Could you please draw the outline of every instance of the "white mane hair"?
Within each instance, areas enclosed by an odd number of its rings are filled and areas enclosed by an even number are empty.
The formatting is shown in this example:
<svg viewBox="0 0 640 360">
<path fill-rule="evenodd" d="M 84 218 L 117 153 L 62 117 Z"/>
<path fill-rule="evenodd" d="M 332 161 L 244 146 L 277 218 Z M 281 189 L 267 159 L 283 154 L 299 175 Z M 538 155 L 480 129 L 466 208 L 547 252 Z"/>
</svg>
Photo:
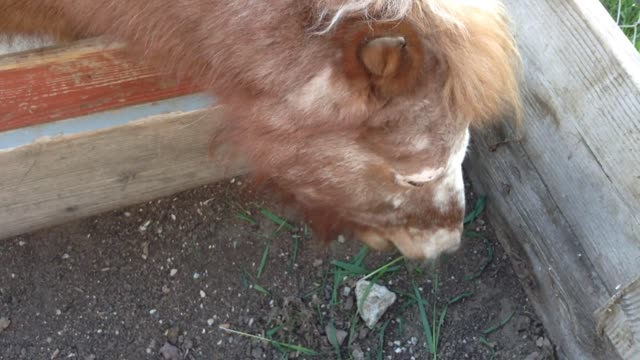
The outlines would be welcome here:
<svg viewBox="0 0 640 360">
<path fill-rule="evenodd" d="M 373 21 L 398 21 L 413 15 L 419 18 L 426 18 L 443 23 L 448 27 L 464 31 L 464 25 L 459 19 L 466 12 L 480 11 L 493 13 L 504 16 L 505 10 L 501 0 L 317 0 L 318 15 L 316 21 L 316 27 L 318 27 L 329 19 L 324 28 L 317 31 L 318 35 L 329 32 L 344 18 L 351 16 L 362 16 Z"/>
</svg>

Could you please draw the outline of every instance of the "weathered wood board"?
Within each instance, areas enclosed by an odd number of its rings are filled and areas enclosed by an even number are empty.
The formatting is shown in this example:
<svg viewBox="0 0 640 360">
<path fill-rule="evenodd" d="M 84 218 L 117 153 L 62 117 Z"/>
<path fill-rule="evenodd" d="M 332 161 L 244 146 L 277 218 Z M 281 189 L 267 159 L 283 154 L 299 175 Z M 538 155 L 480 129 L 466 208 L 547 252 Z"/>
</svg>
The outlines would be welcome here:
<svg viewBox="0 0 640 360">
<path fill-rule="evenodd" d="M 0 238 L 6 237 L 167 195 L 245 172 L 242 159 L 232 158 L 224 144 L 211 149 L 210 141 L 222 122 L 222 112 L 213 98 L 197 92 L 197 88 L 187 83 L 180 84 L 125 56 L 121 44 L 106 43 L 98 39 L 88 39 L 70 45 L 44 48 L 0 56 Z"/>
<path fill-rule="evenodd" d="M 0 151 L 0 238 L 6 237 L 160 197 L 241 174 L 246 171 L 242 161 L 232 157 L 224 146 L 216 148 L 210 155 L 209 150 L 211 136 L 219 127 L 222 116 L 216 108 L 209 110 L 163 114 L 118 126 L 91 132 L 84 132 L 47 139 L 13 149 Z"/>
<path fill-rule="evenodd" d="M 489 212 L 536 309 L 559 347 L 561 359 L 640 359 L 640 299 L 637 282 L 640 277 L 640 56 L 620 31 L 597 0 L 507 0 L 525 66 L 525 125 L 520 135 L 505 127 L 475 132 L 471 149 L 465 165 L 477 190 L 490 196 Z M 496 147 L 491 145 L 518 138 L 521 134 L 523 139 Z"/>
</svg>

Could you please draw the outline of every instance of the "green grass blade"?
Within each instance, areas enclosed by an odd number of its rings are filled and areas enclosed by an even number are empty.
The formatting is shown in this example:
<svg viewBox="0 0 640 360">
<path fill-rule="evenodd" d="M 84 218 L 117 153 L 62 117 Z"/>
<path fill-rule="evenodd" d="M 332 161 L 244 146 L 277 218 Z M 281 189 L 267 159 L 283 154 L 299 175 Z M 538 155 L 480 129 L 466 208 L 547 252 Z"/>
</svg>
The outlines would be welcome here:
<svg viewBox="0 0 640 360">
<path fill-rule="evenodd" d="M 377 354 L 377 359 L 379 360 L 383 360 L 384 354 L 384 337 L 386 329 L 391 321 L 386 321 L 383 325 L 380 330 L 379 341 L 379 348 Z"/>
<path fill-rule="evenodd" d="M 484 330 L 483 333 L 484 335 L 488 335 L 496 331 L 501 328 L 509 322 L 513 317 L 515 313 L 515 311 L 513 311 L 510 315 L 501 321 L 497 324 Z"/>
<path fill-rule="evenodd" d="M 249 215 L 242 212 L 239 212 L 236 214 L 236 218 L 238 218 L 247 222 L 251 223 L 252 225 L 256 225 L 257 223 L 258 222 Z"/>
<path fill-rule="evenodd" d="M 464 224 L 466 225 L 476 220 L 486 208 L 486 204 L 487 198 L 486 196 L 482 196 L 477 199 L 474 208 L 470 213 L 465 216 L 464 220 Z"/>
<path fill-rule="evenodd" d="M 426 310 L 425 302 L 422 297 L 415 282 L 412 281 L 412 283 L 416 299 L 418 300 L 418 306 L 421 320 L 425 334 L 427 342 L 428 347 L 430 351 L 434 348 L 434 344 L 433 340 L 432 333 Z"/>
<path fill-rule="evenodd" d="M 363 262 L 365 258 L 368 254 L 369 250 L 368 246 L 364 245 L 365 246 L 362 246 L 359 252 L 354 259 L 353 264 L 358 266 L 362 265 Z"/>
<path fill-rule="evenodd" d="M 255 290 L 268 296 L 270 295 L 269 291 L 267 290 L 263 287 L 258 284 L 254 284 L 253 286 Z"/>
<path fill-rule="evenodd" d="M 267 260 L 270 249 L 270 245 L 269 242 L 266 246 L 262 256 L 260 264 L 258 270 L 257 274 L 257 278 L 261 278 L 260 277 L 262 274 L 266 265 Z"/>
<path fill-rule="evenodd" d="M 246 272 L 243 268 L 242 273 L 242 279 L 243 287 L 244 289 L 248 289 L 249 285 L 248 277 Z"/>
<path fill-rule="evenodd" d="M 340 347 L 337 340 L 336 331 L 334 324 L 334 320 L 332 318 L 329 325 L 329 334 L 331 341 L 333 347 L 339 360 L 343 359 L 342 358 Z"/>
<path fill-rule="evenodd" d="M 286 221 L 269 210 L 265 208 L 261 208 L 261 213 L 266 217 L 281 227 L 285 227 L 289 230 L 295 230 L 295 227 Z"/>
<path fill-rule="evenodd" d="M 448 305 L 452 305 L 466 298 L 473 296 L 475 294 L 472 292 L 465 292 L 456 296 L 447 302 Z"/>
<path fill-rule="evenodd" d="M 487 253 L 487 255 L 480 268 L 478 271 L 470 275 L 466 275 L 463 280 L 470 281 L 479 278 L 486 269 L 489 264 L 493 261 L 494 257 L 494 248 L 486 237 L 479 233 L 474 231 L 465 231 L 463 235 L 467 237 L 478 238 L 483 240 Z"/>
<path fill-rule="evenodd" d="M 336 266 L 342 269 L 343 270 L 345 270 L 352 275 L 366 275 L 368 272 L 368 270 L 361 266 L 337 260 L 333 260 L 331 263 Z"/>
<path fill-rule="evenodd" d="M 299 345 L 295 345 L 284 343 L 274 340 L 260 336 L 242 332 L 224 327 L 219 327 L 219 329 L 228 332 L 247 337 L 263 341 L 274 345 L 278 345 L 282 347 L 308 355 L 318 355 L 320 354 L 316 351 Z"/>
<path fill-rule="evenodd" d="M 491 354 L 489 360 L 491 360 L 495 359 L 496 354 L 495 350 L 492 345 L 485 337 L 481 336 L 479 339 L 479 342 L 483 345 L 487 347 L 491 352 Z"/>
</svg>

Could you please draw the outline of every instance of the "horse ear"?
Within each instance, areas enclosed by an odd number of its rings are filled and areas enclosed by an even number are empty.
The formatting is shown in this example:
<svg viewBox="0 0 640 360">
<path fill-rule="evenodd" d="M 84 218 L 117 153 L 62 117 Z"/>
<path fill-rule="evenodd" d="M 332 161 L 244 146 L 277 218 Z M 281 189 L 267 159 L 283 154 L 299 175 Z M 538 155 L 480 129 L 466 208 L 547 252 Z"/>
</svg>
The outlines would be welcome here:
<svg viewBox="0 0 640 360">
<path fill-rule="evenodd" d="M 345 25 L 336 35 L 335 39 L 339 42 L 343 52 L 342 63 L 344 72 L 354 88 L 369 92 L 377 98 L 387 98 L 404 95 L 415 89 L 422 76 L 424 65 L 424 49 L 416 30 L 412 25 L 404 22 L 398 23 L 371 23 L 360 21 L 354 21 Z"/>
<path fill-rule="evenodd" d="M 360 57 L 366 69 L 373 75 L 382 77 L 393 76 L 397 73 L 402 62 L 402 58 L 405 52 L 405 47 L 406 41 L 404 37 L 400 36 L 391 37 L 387 36 L 373 39 L 367 42 L 362 48 L 360 52 Z"/>
</svg>

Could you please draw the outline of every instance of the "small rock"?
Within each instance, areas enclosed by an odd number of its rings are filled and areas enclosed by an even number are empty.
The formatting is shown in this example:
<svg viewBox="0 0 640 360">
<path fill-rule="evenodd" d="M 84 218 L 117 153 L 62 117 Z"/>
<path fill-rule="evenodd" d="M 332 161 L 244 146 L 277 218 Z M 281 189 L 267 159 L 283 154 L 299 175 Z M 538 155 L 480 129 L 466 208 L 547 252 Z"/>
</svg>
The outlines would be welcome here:
<svg viewBox="0 0 640 360">
<path fill-rule="evenodd" d="M 349 311 L 353 308 L 354 304 L 354 302 L 353 297 L 348 297 L 344 303 L 343 304 L 343 309 L 347 311 Z"/>
<path fill-rule="evenodd" d="M 151 223 L 151 220 L 147 220 L 143 225 L 139 226 L 139 231 L 141 232 L 145 232 L 148 228 Z"/>
<path fill-rule="evenodd" d="M 256 359 L 259 359 L 263 357 L 263 349 L 259 347 L 255 347 L 251 352 L 251 356 Z"/>
<path fill-rule="evenodd" d="M 85 360 L 96 360 L 96 355 L 92 354 L 91 354 L 87 356 L 86 355 Z"/>
<path fill-rule="evenodd" d="M 214 322 L 214 319 L 212 318 L 208 319 L 207 322 L 208 326 L 213 326 Z"/>
<path fill-rule="evenodd" d="M 524 360 L 540 360 L 541 358 L 541 357 L 540 353 L 536 352 L 532 352 L 532 353 L 527 356 L 526 356 Z"/>
<path fill-rule="evenodd" d="M 171 343 L 166 342 L 159 350 L 161 355 L 167 360 L 180 360 L 180 354 L 178 349 L 176 346 L 169 344 Z"/>
<path fill-rule="evenodd" d="M 167 341 L 173 345 L 177 345 L 180 331 L 180 329 L 176 326 L 169 328 L 166 332 Z"/>
<path fill-rule="evenodd" d="M 340 243 L 345 243 L 346 240 L 344 236 L 343 235 L 339 235 L 337 238 L 337 241 Z"/>
<path fill-rule="evenodd" d="M 318 267 L 322 265 L 323 264 L 323 260 L 321 259 L 318 259 L 314 260 L 312 264 L 314 268 L 315 267 Z"/>
<path fill-rule="evenodd" d="M 169 275 L 172 277 L 176 275 L 178 271 L 178 270 L 174 268 L 175 269 L 171 269 Z"/>
<path fill-rule="evenodd" d="M 527 331 L 530 327 L 531 323 L 531 319 L 527 316 L 522 315 L 517 318 L 517 319 L 515 323 L 517 331 L 522 332 Z"/>
<path fill-rule="evenodd" d="M 369 281 L 361 280 L 356 283 L 356 299 L 358 304 L 362 303 L 362 307 L 360 310 L 360 316 L 364 321 L 368 328 L 372 329 L 386 311 L 395 301 L 397 297 L 396 294 L 390 291 L 385 287 L 377 284 L 373 284 L 363 304 L 362 300 L 370 283 Z"/>
<path fill-rule="evenodd" d="M 337 340 L 338 344 L 337 343 L 338 346 L 342 345 L 348 334 L 347 332 L 343 330 L 335 329 L 335 339 L 334 338 L 330 328 L 330 324 L 325 327 L 325 332 L 329 341 L 331 345 L 336 346 L 334 339 L 335 340 Z"/>
<path fill-rule="evenodd" d="M 192 340 L 188 339 L 185 339 L 183 345 L 182 345 L 184 349 L 192 349 L 194 345 Z"/>
<path fill-rule="evenodd" d="M 358 338 L 361 340 L 365 339 L 367 337 L 369 330 L 366 328 L 361 328 L 359 331 Z"/>
<path fill-rule="evenodd" d="M 543 337 L 539 337 L 536 341 L 536 345 L 538 348 L 542 348 L 543 347 L 545 342 Z"/>
<path fill-rule="evenodd" d="M 359 345 L 354 345 L 353 348 L 351 355 L 354 360 L 364 360 L 365 358 L 365 357 L 364 353 Z"/>
<path fill-rule="evenodd" d="M 142 259 L 145 260 L 148 258 L 149 254 L 149 242 L 143 242 L 142 247 Z"/>
<path fill-rule="evenodd" d="M 343 296 L 347 297 L 349 296 L 351 292 L 351 288 L 347 286 L 346 285 L 343 289 Z"/>
<path fill-rule="evenodd" d="M 199 294 L 201 298 L 205 298 L 206 297 L 206 293 L 202 290 L 201 291 L 200 289 Z"/>
<path fill-rule="evenodd" d="M 11 322 L 8 318 L 2 317 L 0 317 L 0 334 L 10 326 Z"/>
</svg>

